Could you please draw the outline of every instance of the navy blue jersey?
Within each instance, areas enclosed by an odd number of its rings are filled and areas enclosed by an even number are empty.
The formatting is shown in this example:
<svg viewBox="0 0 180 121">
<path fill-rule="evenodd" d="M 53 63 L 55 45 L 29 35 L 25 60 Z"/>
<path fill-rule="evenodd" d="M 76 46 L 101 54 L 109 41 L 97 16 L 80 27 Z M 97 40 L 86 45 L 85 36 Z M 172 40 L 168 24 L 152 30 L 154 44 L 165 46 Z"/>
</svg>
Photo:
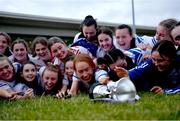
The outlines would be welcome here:
<svg viewBox="0 0 180 121">
<path fill-rule="evenodd" d="M 98 49 L 98 46 L 88 41 L 84 38 L 81 38 L 79 39 L 74 43 L 70 46 L 72 47 L 73 46 L 81 46 L 85 48 L 90 52 L 91 52 L 94 57 L 96 57 L 96 53 Z"/>
<path fill-rule="evenodd" d="M 149 90 L 154 86 L 159 86 L 163 88 L 164 89 L 169 89 L 177 87 L 179 84 L 180 86 L 180 66 L 177 64 L 180 62 L 175 62 L 167 71 L 163 72 L 159 72 L 154 65 L 152 61 L 153 60 L 148 60 L 138 66 L 130 70 L 129 71 L 129 76 L 131 80 L 132 80 L 135 85 L 137 89 L 138 90 L 145 91 Z"/>
</svg>

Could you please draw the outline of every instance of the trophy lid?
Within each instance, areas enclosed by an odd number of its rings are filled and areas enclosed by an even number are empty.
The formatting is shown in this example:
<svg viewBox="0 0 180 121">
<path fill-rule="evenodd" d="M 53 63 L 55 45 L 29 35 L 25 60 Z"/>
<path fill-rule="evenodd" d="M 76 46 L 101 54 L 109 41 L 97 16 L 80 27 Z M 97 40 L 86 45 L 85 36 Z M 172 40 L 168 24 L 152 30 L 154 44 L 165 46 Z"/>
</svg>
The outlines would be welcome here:
<svg viewBox="0 0 180 121">
<path fill-rule="evenodd" d="M 135 101 L 136 91 L 136 89 L 134 85 L 131 80 L 127 77 L 124 77 L 120 79 L 116 82 L 116 86 L 115 90 L 112 90 L 112 98 L 117 101 L 124 102 L 130 102 Z"/>
</svg>

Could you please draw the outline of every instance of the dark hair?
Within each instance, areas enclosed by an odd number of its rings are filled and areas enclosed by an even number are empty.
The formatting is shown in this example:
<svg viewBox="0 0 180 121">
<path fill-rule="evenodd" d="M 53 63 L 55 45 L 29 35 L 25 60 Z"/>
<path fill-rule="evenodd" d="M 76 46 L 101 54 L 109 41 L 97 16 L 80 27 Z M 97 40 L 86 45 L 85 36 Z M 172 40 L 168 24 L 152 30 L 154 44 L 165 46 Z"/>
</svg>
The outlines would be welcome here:
<svg viewBox="0 0 180 121">
<path fill-rule="evenodd" d="M 23 64 L 22 65 L 20 69 L 20 72 L 22 72 L 25 65 L 27 64 L 31 64 L 35 66 L 36 69 L 36 67 L 35 63 L 31 62 L 33 61 L 29 61 Z"/>
<path fill-rule="evenodd" d="M 180 21 L 178 21 L 175 25 L 175 27 L 174 25 L 171 31 L 177 27 L 180 26 Z"/>
<path fill-rule="evenodd" d="M 48 49 L 48 46 L 47 41 L 48 41 L 46 37 L 39 37 L 41 36 L 37 37 L 33 40 L 32 45 L 32 50 L 33 56 L 36 56 L 35 50 L 36 44 L 40 44 L 39 43 L 47 47 Z"/>
<path fill-rule="evenodd" d="M 11 52 L 9 47 L 11 43 L 11 37 L 5 32 L 1 32 L 0 30 L 0 36 L 4 36 L 6 38 L 8 46 L 6 48 L 4 53 L 3 54 L 8 57 L 8 56 L 12 55 L 12 52 Z"/>
<path fill-rule="evenodd" d="M 125 55 L 121 50 L 117 49 L 113 49 L 111 50 L 107 53 L 105 55 L 103 58 L 97 58 L 97 63 L 98 65 L 105 64 L 106 66 L 110 66 L 109 65 L 114 63 L 120 58 L 121 59 L 125 59 L 127 63 L 127 67 L 124 67 L 128 70 L 134 68 L 136 66 L 132 59 L 128 56 Z"/>
<path fill-rule="evenodd" d="M 23 65 L 20 67 L 20 70 L 18 70 L 16 79 L 17 77 L 18 80 L 16 81 L 21 82 L 27 85 L 28 87 L 30 83 L 26 81 L 25 80 L 21 75 L 23 72 L 24 67 L 26 64 L 30 64 L 34 66 L 37 72 L 37 70 L 36 65 L 31 61 L 26 62 L 25 64 L 21 64 Z M 34 81 L 33 79 L 33 82 L 31 84 L 35 85 L 37 82 L 36 83 L 37 79 L 37 76 Z"/>
<path fill-rule="evenodd" d="M 71 55 L 66 58 L 65 57 L 64 64 L 68 61 L 73 61 L 75 59 L 75 55 L 73 55 L 75 54 Z"/>
<path fill-rule="evenodd" d="M 93 16 L 92 15 L 88 15 L 84 18 L 86 19 L 93 18 Z"/>
<path fill-rule="evenodd" d="M 92 25 L 94 25 L 97 30 L 97 23 L 95 19 L 94 20 L 93 16 L 89 15 L 87 16 L 86 16 L 84 20 L 82 22 L 80 26 L 80 31 L 82 32 L 83 25 L 84 26 L 88 26 L 88 27 Z"/>
<path fill-rule="evenodd" d="M 54 36 L 54 37 L 49 38 L 48 41 L 48 47 L 51 52 L 51 46 L 56 43 L 60 43 L 66 46 L 67 46 L 65 42 L 59 37 Z"/>
<path fill-rule="evenodd" d="M 173 42 L 167 40 L 163 40 L 161 41 L 156 44 L 155 45 L 152 49 L 151 54 L 155 51 L 158 51 L 161 57 L 165 57 L 163 56 L 170 58 L 171 59 L 175 59 L 177 55 L 176 54 L 176 49 L 173 43 Z"/>
<path fill-rule="evenodd" d="M 119 25 L 116 29 L 116 30 L 119 29 L 123 29 L 127 28 L 130 35 L 132 36 L 133 35 L 132 30 L 132 29 L 129 25 L 123 24 L 121 25 Z"/>
<path fill-rule="evenodd" d="M 98 29 L 100 30 L 97 31 L 97 35 L 98 35 L 102 33 L 110 36 L 113 41 L 113 32 L 110 28 L 106 27 L 102 27 Z"/>
<path fill-rule="evenodd" d="M 25 47 L 27 52 L 29 52 L 29 50 L 28 45 L 24 39 L 21 39 L 19 38 L 14 41 L 13 42 L 11 46 L 11 49 L 13 53 L 14 46 L 15 44 L 22 43 Z"/>
<path fill-rule="evenodd" d="M 118 59 L 119 57 L 123 59 L 127 59 L 126 58 L 125 54 L 120 50 L 118 49 L 112 49 L 114 50 L 110 50 L 108 53 L 107 52 L 103 58 L 98 58 L 97 61 L 98 64 L 104 64 L 109 65 L 115 63 Z"/>
<path fill-rule="evenodd" d="M 174 40 L 171 33 L 172 33 L 173 29 L 174 29 L 179 26 L 180 26 L 180 21 L 178 21 L 175 26 L 173 26 L 171 30 L 170 37 L 173 41 L 174 43 Z"/>
<path fill-rule="evenodd" d="M 8 45 L 12 44 L 11 43 L 11 37 L 5 32 L 1 32 L 0 30 L 0 35 L 5 37 L 7 41 Z"/>
<path fill-rule="evenodd" d="M 133 34 L 132 29 L 129 25 L 123 24 L 121 25 L 119 25 L 116 29 L 116 30 L 121 29 L 126 29 L 127 28 L 130 35 L 130 37 L 131 35 L 133 39 L 132 40 L 130 44 L 130 48 L 135 48 L 136 46 L 135 42 L 135 38 L 133 38 Z"/>
<path fill-rule="evenodd" d="M 179 26 L 180 25 L 180 21 L 178 21 L 178 23 L 174 26 Z"/>
</svg>

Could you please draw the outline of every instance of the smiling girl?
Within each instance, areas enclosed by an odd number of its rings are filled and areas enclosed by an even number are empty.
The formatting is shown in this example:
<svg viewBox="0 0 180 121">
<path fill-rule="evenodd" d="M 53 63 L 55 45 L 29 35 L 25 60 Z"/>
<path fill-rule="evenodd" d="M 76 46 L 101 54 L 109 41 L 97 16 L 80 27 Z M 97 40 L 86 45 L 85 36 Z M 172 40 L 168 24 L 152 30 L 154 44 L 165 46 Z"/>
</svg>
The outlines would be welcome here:
<svg viewBox="0 0 180 121">
<path fill-rule="evenodd" d="M 177 60 L 176 49 L 174 45 L 171 41 L 165 40 L 163 40 L 159 42 L 152 48 L 151 54 L 151 58 L 135 68 L 129 70 L 129 76 L 130 78 L 134 83 L 138 91 L 139 90 L 143 91 L 147 91 L 151 90 L 152 92 L 159 93 L 170 93 L 165 90 L 167 89 L 172 89 L 168 91 L 172 91 L 174 90 L 171 88 L 177 88 L 176 92 L 178 92 L 180 83 L 180 63 L 178 59 Z"/>
<path fill-rule="evenodd" d="M 5 32 L 0 32 L 0 54 L 2 54 L 8 57 L 8 56 L 12 55 L 12 53 L 9 48 L 10 42 L 11 44 L 11 39 L 9 35 Z"/>
<path fill-rule="evenodd" d="M 46 37 L 37 37 L 33 40 L 32 45 L 33 57 L 37 57 L 35 58 L 42 60 L 42 62 L 40 66 L 43 66 L 47 64 L 47 62 L 51 62 L 53 58 L 52 57 L 49 48 L 48 50 L 48 45 L 47 41 L 48 41 Z"/>
<path fill-rule="evenodd" d="M 64 64 L 66 60 L 68 57 L 77 55 L 81 53 L 84 53 L 90 55 L 91 58 L 92 56 L 92 54 L 85 48 L 80 46 L 68 47 L 62 39 L 58 37 L 51 37 L 48 42 L 48 47 L 50 50 L 53 58 L 54 58 L 52 62 L 54 65 L 58 65 L 61 71 L 61 73 L 64 73 Z"/>
<path fill-rule="evenodd" d="M 109 78 L 106 71 L 97 69 L 92 59 L 86 54 L 78 54 L 74 60 L 73 64 L 75 72 L 75 74 L 73 76 L 73 80 L 70 92 L 70 94 L 75 95 L 79 93 L 77 92 L 83 92 L 88 93 L 89 91 L 90 86 L 94 83 L 98 82 L 104 84 L 104 82 L 103 81 L 108 78 Z"/>
<path fill-rule="evenodd" d="M 0 88 L 4 90 L 10 94 L 12 94 L 9 98 L 17 99 L 26 98 L 30 98 L 34 96 L 33 89 L 32 89 L 28 87 L 24 84 L 22 83 L 18 83 L 16 77 L 16 71 L 14 70 L 19 70 L 14 68 L 17 67 L 21 67 L 17 65 L 15 67 L 15 65 L 13 66 L 9 60 L 8 59 L 8 58 L 2 55 L 0 55 Z M 14 97 L 11 97 L 12 96 Z"/>
<path fill-rule="evenodd" d="M 35 63 L 36 62 L 37 64 L 37 59 L 32 58 L 31 54 L 29 54 L 29 50 L 28 45 L 25 41 L 24 39 L 17 39 L 12 43 L 11 48 L 11 49 L 13 53 L 14 54 L 8 57 L 9 59 L 12 63 L 17 62 L 21 64 L 25 64 L 26 62 L 31 61 Z"/>
<path fill-rule="evenodd" d="M 62 77 L 58 67 L 57 66 L 50 63 L 49 63 L 45 66 L 40 68 L 39 72 L 40 76 L 41 85 L 46 96 L 47 95 L 56 95 L 61 88 L 62 86 Z"/>
<path fill-rule="evenodd" d="M 96 57 L 102 57 L 108 52 L 113 49 L 115 49 L 115 48 L 113 44 L 113 33 L 111 29 L 110 28 L 102 27 L 99 29 L 97 34 L 99 47 L 97 51 Z"/>
<path fill-rule="evenodd" d="M 38 79 L 39 75 L 38 77 L 36 66 L 34 63 L 29 61 L 30 62 L 25 63 L 27 64 L 22 65 L 20 72 L 20 81 L 25 84 L 29 87 L 33 89 L 34 93 L 34 94 L 38 95 L 42 94 L 42 88 L 40 87 L 40 83 Z"/>
</svg>

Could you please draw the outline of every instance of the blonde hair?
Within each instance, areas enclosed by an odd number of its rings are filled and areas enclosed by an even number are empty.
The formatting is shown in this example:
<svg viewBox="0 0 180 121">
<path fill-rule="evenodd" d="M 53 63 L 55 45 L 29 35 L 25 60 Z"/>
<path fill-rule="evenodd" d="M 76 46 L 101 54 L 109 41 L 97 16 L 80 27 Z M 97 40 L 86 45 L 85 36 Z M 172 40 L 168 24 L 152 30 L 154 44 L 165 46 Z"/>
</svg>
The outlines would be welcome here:
<svg viewBox="0 0 180 121">
<path fill-rule="evenodd" d="M 59 90 L 62 85 L 62 78 L 63 78 L 60 71 L 59 70 L 59 69 L 57 65 L 53 65 L 52 63 L 48 63 L 43 72 L 42 73 L 41 77 L 45 76 L 44 75 L 44 72 L 47 70 L 57 73 L 57 81 L 55 85 L 52 90 L 55 90 L 53 89 L 58 90 Z"/>
<path fill-rule="evenodd" d="M 159 25 L 167 28 L 169 30 L 167 31 L 171 31 L 173 28 L 173 27 L 179 22 L 175 19 L 169 18 L 171 19 L 166 19 L 160 22 Z"/>
<path fill-rule="evenodd" d="M 45 68 L 45 70 L 54 71 L 52 72 L 59 73 L 59 69 L 57 65 L 53 65 L 52 63 L 48 62 Z"/>
<path fill-rule="evenodd" d="M 8 57 L 4 56 L 6 55 L 0 54 L 0 61 L 7 60 L 8 60 Z"/>
</svg>

